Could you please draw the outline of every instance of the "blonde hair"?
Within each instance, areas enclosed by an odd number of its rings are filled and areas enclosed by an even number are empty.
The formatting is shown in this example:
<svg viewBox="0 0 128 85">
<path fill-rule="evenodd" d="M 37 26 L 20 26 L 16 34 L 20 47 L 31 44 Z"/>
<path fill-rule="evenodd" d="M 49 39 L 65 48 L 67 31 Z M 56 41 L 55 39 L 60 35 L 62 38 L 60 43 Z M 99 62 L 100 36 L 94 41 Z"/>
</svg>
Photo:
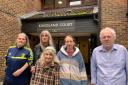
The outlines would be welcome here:
<svg viewBox="0 0 128 85">
<path fill-rule="evenodd" d="M 56 55 L 56 51 L 54 47 L 53 46 L 49 46 L 47 47 L 46 47 L 40 57 L 39 62 L 39 63 L 44 64 L 44 55 L 46 52 L 50 52 L 53 56 L 53 58 L 52 62 L 56 62 L 59 63 L 59 60 Z"/>
<path fill-rule="evenodd" d="M 19 33 L 17 37 L 18 39 L 18 36 L 22 35 L 25 36 L 26 40 L 26 44 L 23 46 L 30 47 L 29 39 L 27 35 L 24 33 Z M 15 43 L 16 45 L 16 42 Z"/>
<path fill-rule="evenodd" d="M 43 48 L 44 47 L 42 43 L 42 39 L 41 39 L 43 34 L 47 34 L 49 38 L 48 42 L 49 46 L 54 46 L 52 37 L 49 31 L 47 30 L 43 30 L 40 34 L 40 44 Z"/>
</svg>

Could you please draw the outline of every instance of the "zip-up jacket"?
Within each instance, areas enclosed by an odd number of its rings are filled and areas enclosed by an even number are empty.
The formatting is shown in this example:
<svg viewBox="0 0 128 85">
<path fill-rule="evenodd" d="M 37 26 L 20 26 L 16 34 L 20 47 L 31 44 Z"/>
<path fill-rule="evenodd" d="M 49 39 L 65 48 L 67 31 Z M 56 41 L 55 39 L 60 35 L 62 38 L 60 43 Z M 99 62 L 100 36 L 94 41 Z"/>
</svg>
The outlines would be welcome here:
<svg viewBox="0 0 128 85">
<path fill-rule="evenodd" d="M 66 51 L 66 46 L 62 46 L 60 50 L 57 54 L 58 58 L 60 61 L 60 79 L 61 85 L 87 85 L 87 76 L 85 66 L 82 55 L 78 48 L 76 47 L 75 46 L 75 50 L 73 54 L 71 55 L 73 56 L 69 56 Z"/>
</svg>

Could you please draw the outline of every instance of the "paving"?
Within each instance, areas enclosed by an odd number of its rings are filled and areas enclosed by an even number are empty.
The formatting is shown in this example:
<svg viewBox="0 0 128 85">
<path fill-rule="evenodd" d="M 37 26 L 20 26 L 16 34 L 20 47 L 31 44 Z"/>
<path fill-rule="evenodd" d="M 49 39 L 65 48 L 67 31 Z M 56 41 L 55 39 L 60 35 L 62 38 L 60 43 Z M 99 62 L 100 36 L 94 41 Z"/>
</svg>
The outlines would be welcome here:
<svg viewBox="0 0 128 85">
<path fill-rule="evenodd" d="M 2 81 L 1 83 L 0 81 L 0 85 L 3 85 Z"/>
</svg>

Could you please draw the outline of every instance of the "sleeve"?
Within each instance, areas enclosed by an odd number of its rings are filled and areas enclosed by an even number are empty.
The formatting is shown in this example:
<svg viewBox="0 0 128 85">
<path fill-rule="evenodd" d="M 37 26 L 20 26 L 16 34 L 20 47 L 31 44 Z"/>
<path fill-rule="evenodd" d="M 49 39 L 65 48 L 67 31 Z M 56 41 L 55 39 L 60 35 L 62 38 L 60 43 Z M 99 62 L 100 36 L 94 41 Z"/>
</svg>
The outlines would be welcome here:
<svg viewBox="0 0 128 85">
<path fill-rule="evenodd" d="M 40 57 L 41 53 L 43 52 L 40 46 L 41 45 L 36 45 L 33 50 L 33 65 L 35 65 L 35 64 Z"/>
<path fill-rule="evenodd" d="M 37 54 L 36 56 L 36 49 L 37 51 L 36 47 L 34 47 L 33 52 L 33 65 L 35 65 L 37 59 L 36 58 Z"/>
<path fill-rule="evenodd" d="M 97 76 L 96 78 L 97 71 L 96 60 L 95 52 L 93 51 L 91 59 L 91 84 L 96 84 L 96 80 Z"/>
<path fill-rule="evenodd" d="M 30 85 L 34 85 L 35 83 L 35 74 L 32 74 L 30 82 Z"/>
<path fill-rule="evenodd" d="M 125 54 L 126 60 L 125 58 L 126 62 L 125 60 L 126 64 L 126 79 L 127 77 L 126 82 L 127 84 L 125 85 L 128 85 L 128 52 L 126 48 L 125 50 Z"/>
<path fill-rule="evenodd" d="M 39 64 L 39 63 L 38 61 L 35 65 L 35 69 L 36 69 L 35 73 L 32 74 L 31 78 L 30 85 L 37 85 L 35 84 L 39 81 L 36 80 L 40 78 L 38 78 L 40 74 L 39 71 L 41 69 L 38 68 Z"/>
<path fill-rule="evenodd" d="M 60 50 L 57 54 L 57 58 L 59 59 L 60 62 Z"/>
<path fill-rule="evenodd" d="M 81 85 L 88 85 L 87 76 L 86 70 L 83 58 L 81 52 L 79 52 L 80 56 L 80 73 Z"/>
<path fill-rule="evenodd" d="M 6 65 L 7 67 L 7 60 L 9 52 L 10 49 L 7 49 L 7 53 L 4 57 L 4 62 Z"/>
<path fill-rule="evenodd" d="M 54 79 L 55 77 L 54 81 L 55 79 L 54 83 L 56 84 L 53 85 L 60 85 L 60 81 L 59 70 L 60 67 L 58 66 L 56 68 L 55 76 Z"/>
<path fill-rule="evenodd" d="M 27 58 L 28 59 L 27 62 L 29 65 L 32 65 L 33 61 L 33 53 L 31 49 L 29 48 L 28 47 L 29 52 Z"/>
</svg>

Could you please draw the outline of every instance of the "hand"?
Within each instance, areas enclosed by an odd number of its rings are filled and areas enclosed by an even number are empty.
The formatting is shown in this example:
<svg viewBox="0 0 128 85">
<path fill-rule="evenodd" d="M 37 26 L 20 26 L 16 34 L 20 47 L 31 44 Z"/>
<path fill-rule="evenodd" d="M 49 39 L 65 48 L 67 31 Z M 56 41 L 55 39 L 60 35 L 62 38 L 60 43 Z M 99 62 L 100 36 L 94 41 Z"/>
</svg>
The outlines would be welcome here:
<svg viewBox="0 0 128 85">
<path fill-rule="evenodd" d="M 13 74 L 13 76 L 18 77 L 23 71 L 20 69 L 16 70 Z"/>
<path fill-rule="evenodd" d="M 94 85 L 96 84 L 92 84 L 90 85 Z"/>
<path fill-rule="evenodd" d="M 34 75 L 36 68 L 35 66 L 34 66 L 31 67 L 31 71 Z"/>
</svg>

